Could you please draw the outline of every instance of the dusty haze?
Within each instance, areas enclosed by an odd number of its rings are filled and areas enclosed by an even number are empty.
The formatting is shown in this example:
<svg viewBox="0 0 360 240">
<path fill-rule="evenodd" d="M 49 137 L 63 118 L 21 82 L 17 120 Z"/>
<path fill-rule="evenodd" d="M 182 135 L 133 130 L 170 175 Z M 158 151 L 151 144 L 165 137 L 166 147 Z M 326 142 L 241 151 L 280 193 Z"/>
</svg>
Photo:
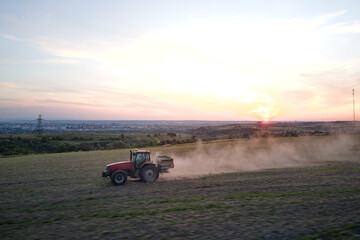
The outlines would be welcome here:
<svg viewBox="0 0 360 240">
<path fill-rule="evenodd" d="M 323 163 L 327 161 L 340 161 L 357 160 L 358 154 L 355 150 L 359 149 L 356 144 L 359 139 L 353 136 L 340 135 L 342 136 L 320 137 L 282 138 L 256 139 L 235 141 L 230 144 L 224 144 L 223 142 L 207 143 L 198 142 L 196 148 L 183 154 L 175 153 L 168 153 L 174 158 L 175 164 L 175 168 L 171 170 L 171 174 L 165 174 L 161 177 L 167 179 L 186 177 L 193 177 L 210 174 L 250 171 L 273 168 L 280 168 L 306 166 L 313 164 Z"/>
</svg>

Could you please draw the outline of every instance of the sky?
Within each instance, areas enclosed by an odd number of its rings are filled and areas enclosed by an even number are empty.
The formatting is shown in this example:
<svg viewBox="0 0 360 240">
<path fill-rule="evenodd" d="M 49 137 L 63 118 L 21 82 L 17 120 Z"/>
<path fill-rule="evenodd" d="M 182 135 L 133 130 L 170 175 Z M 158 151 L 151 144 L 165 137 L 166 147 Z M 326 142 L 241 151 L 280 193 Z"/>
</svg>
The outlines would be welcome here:
<svg viewBox="0 0 360 240">
<path fill-rule="evenodd" d="M 41 113 L 45 119 L 98 120 L 169 120 L 278 121 L 320 121 L 353 120 L 353 99 L 352 90 L 355 89 L 355 114 L 358 121 L 360 116 L 360 1 L 332 0 L 273 1 L 187 0 L 176 1 L 172 0 L 91 1 L 67 0 L 60 1 L 46 0 L 40 1 L 0 0 L 0 119 L 35 119 Z"/>
</svg>

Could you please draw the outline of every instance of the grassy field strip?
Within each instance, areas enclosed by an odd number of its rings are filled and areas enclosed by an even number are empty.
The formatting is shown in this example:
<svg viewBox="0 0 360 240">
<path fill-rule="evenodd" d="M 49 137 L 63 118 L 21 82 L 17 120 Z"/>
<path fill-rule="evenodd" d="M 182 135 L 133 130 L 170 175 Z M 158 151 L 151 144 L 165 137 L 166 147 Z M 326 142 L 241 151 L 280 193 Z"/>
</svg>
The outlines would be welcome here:
<svg viewBox="0 0 360 240">
<path fill-rule="evenodd" d="M 219 197 L 219 198 L 224 199 L 234 199 L 241 198 L 272 197 L 281 197 L 302 196 L 310 196 L 315 195 L 319 196 L 320 195 L 324 196 L 324 195 L 328 196 L 345 193 L 360 193 L 360 188 L 355 188 L 357 189 L 334 190 L 326 190 L 316 191 L 298 192 L 294 192 L 274 193 L 241 193 L 231 194 L 220 196 Z"/>
<path fill-rule="evenodd" d="M 254 176 L 258 175 L 262 176 L 280 174 L 278 175 L 285 174 L 294 173 L 303 174 L 301 173 L 309 174 L 314 173 L 333 174 L 335 175 L 341 173 L 347 173 L 352 172 L 356 173 L 360 172 L 360 168 L 355 168 L 343 169 L 339 170 L 337 169 L 317 168 L 319 167 L 310 168 L 307 166 L 303 168 L 294 168 L 272 169 L 268 169 L 256 171 L 246 172 L 237 172 L 220 174 L 210 175 L 205 175 L 200 178 L 204 180 L 213 179 L 216 185 L 217 182 L 215 180 L 221 178 L 225 176 L 231 177 L 246 176 Z"/>
<path fill-rule="evenodd" d="M 346 225 L 340 228 L 335 228 L 324 232 L 319 234 L 309 236 L 305 236 L 302 240 L 309 240 L 326 239 L 359 239 L 360 237 L 360 222 L 356 223 L 352 224 Z"/>
<path fill-rule="evenodd" d="M 197 210 L 203 210 L 219 208 L 225 208 L 229 207 L 222 203 L 213 203 L 211 202 L 204 205 L 179 205 L 171 207 L 160 209 L 146 210 L 142 209 L 122 211 L 123 212 L 106 211 L 102 211 L 91 213 L 82 213 L 72 216 L 65 214 L 51 214 L 55 216 L 48 216 L 44 218 L 31 218 L 27 217 L 20 220 L 0 220 L 0 226 L 11 225 L 15 225 L 18 227 L 27 227 L 41 225 L 46 223 L 50 223 L 62 220 L 66 220 L 75 219 L 75 218 L 84 220 L 94 218 L 126 218 L 147 215 L 153 215 L 161 213 L 167 213 L 176 211 Z"/>
<path fill-rule="evenodd" d="M 80 210 L 84 207 L 95 206 L 100 206 L 119 205 L 119 202 L 113 202 L 95 201 L 96 199 L 88 200 L 79 204 L 74 204 L 48 205 L 39 207 L 31 208 L 30 207 L 24 208 L 1 209 L 1 213 L 8 213 L 10 212 L 19 213 L 23 212 L 28 213 L 51 212 L 52 214 L 45 217 L 37 217 L 31 218 L 27 217 L 19 220 L 13 220 L 9 219 L 0 221 L 0 226 L 15 225 L 25 227 L 31 225 L 41 225 L 45 223 L 49 223 L 62 220 L 77 219 L 106 218 L 128 218 L 147 215 L 153 215 L 172 212 L 193 210 L 191 211 L 199 211 L 219 209 L 230 208 L 232 204 L 238 204 L 235 202 L 229 202 L 227 200 L 253 198 L 277 198 L 299 196 L 323 196 L 330 197 L 337 194 L 355 194 L 360 192 L 360 188 L 354 188 L 356 189 L 334 190 L 313 191 L 303 192 L 266 193 L 241 193 L 221 195 L 208 197 L 204 196 L 200 197 L 180 198 L 156 199 L 148 201 L 137 201 L 135 205 L 140 206 L 144 204 L 163 204 L 167 203 L 174 204 L 180 203 L 182 204 L 162 208 L 150 209 L 136 209 L 116 212 L 111 208 L 113 210 L 103 210 L 95 212 L 82 212 L 72 216 L 68 214 L 56 214 L 56 212 L 62 212 L 75 209 Z M 205 204 L 200 204 L 201 200 L 205 202 Z"/>
<path fill-rule="evenodd" d="M 230 206 L 227 206 L 223 203 L 215 203 L 211 202 L 203 205 L 199 204 L 191 205 L 177 205 L 172 207 L 162 208 L 150 210 L 136 209 L 138 210 L 130 210 L 117 213 L 113 211 L 106 211 L 94 213 L 85 213 L 78 216 L 81 218 L 95 217 L 106 218 L 129 217 L 131 217 L 143 215 L 153 215 L 161 213 L 165 213 L 177 211 L 198 210 L 202 210 L 218 208 L 226 208 Z"/>
<path fill-rule="evenodd" d="M 267 193 L 268 192 L 260 193 L 238 193 L 222 195 L 208 196 L 195 197 L 185 198 L 179 198 L 157 199 L 147 200 L 127 201 L 140 206 L 145 204 L 150 205 L 148 204 L 179 203 L 191 203 L 203 201 L 218 200 L 238 199 L 247 198 L 277 198 L 281 197 L 304 196 L 329 196 L 340 194 L 351 194 L 360 193 L 360 188 L 353 188 L 355 189 L 328 190 L 299 192 Z M 48 204 L 37 207 L 13 208 L 0 208 L 0 212 L 26 212 L 30 213 L 44 211 L 62 211 L 67 210 L 78 209 L 82 207 L 100 206 L 113 205 L 118 205 L 118 202 L 102 201 L 96 201 L 96 198 L 89 198 L 80 202 L 82 203 L 75 204 L 71 203 L 67 204 Z"/>
</svg>

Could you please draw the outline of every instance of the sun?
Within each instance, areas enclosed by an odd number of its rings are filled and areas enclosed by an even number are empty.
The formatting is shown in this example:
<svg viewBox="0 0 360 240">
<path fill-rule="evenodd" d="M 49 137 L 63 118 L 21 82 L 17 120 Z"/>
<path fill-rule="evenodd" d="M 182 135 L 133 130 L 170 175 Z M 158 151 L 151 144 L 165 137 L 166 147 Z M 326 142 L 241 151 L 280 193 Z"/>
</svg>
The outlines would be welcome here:
<svg viewBox="0 0 360 240">
<path fill-rule="evenodd" d="M 259 107 L 253 111 L 252 112 L 259 118 L 264 122 L 268 122 L 273 118 L 279 115 L 279 109 L 278 109 L 273 106 L 261 106 Z"/>
</svg>

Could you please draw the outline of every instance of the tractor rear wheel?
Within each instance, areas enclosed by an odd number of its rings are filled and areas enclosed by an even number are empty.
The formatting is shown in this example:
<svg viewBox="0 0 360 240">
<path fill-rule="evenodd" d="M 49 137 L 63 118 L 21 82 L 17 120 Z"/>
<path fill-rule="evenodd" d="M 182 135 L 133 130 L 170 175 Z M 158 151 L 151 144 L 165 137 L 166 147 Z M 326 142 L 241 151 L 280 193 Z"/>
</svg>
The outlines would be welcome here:
<svg viewBox="0 0 360 240">
<path fill-rule="evenodd" d="M 114 185 L 123 185 L 127 180 L 127 173 L 123 170 L 116 170 L 116 171 L 112 173 L 111 177 L 111 181 L 113 184 Z"/>
<path fill-rule="evenodd" d="M 142 181 L 147 182 L 154 182 L 158 179 L 159 175 L 159 172 L 157 168 L 153 165 L 146 165 L 141 169 L 140 173 L 140 177 Z"/>
</svg>

